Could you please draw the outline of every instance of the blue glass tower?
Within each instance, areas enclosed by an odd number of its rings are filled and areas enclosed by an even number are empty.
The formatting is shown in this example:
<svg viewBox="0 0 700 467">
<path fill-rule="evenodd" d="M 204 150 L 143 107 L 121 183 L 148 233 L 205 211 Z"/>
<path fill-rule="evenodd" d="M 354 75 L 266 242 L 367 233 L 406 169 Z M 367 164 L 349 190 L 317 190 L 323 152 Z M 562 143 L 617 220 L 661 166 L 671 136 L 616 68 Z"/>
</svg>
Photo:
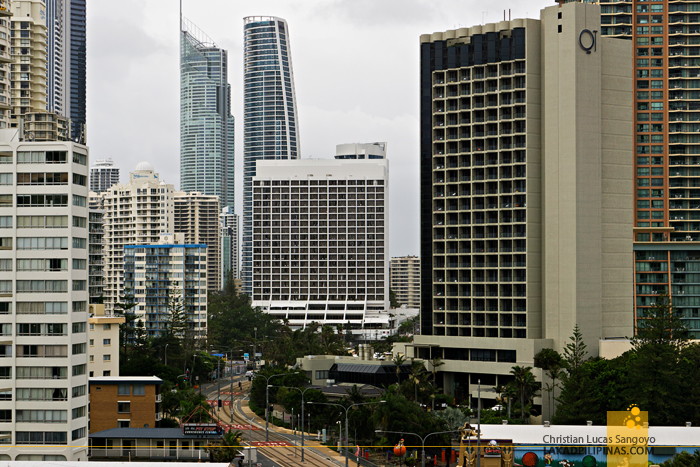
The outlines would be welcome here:
<svg viewBox="0 0 700 467">
<path fill-rule="evenodd" d="M 180 51 L 181 91 L 180 175 L 181 189 L 188 192 L 197 191 L 207 195 L 218 195 L 222 206 L 234 206 L 234 119 L 230 112 L 231 102 L 231 89 L 227 79 L 228 52 L 218 47 L 213 40 L 191 23 L 183 19 L 181 31 Z"/>
<path fill-rule="evenodd" d="M 243 225 L 243 264 L 242 268 L 243 290 L 250 295 L 252 291 L 252 251 L 254 247 L 252 209 L 253 205 L 252 192 L 252 179 L 256 174 L 256 161 L 271 159 L 300 159 L 297 111 L 287 22 L 283 19 L 275 17 L 245 17 L 244 22 L 244 154 Z"/>
</svg>

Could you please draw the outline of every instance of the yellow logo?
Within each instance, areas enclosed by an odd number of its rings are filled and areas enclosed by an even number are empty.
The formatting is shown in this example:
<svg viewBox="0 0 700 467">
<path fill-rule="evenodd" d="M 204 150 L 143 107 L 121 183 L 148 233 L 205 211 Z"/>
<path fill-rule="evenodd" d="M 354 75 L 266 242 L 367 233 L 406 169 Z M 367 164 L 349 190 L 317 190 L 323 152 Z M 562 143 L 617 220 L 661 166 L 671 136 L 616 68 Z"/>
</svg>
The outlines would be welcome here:
<svg viewBox="0 0 700 467">
<path fill-rule="evenodd" d="M 649 444 L 648 425 L 648 412 L 642 410 L 634 404 L 625 411 L 607 411 L 607 463 L 608 467 L 618 466 L 623 467 L 646 467 L 648 463 Z"/>
</svg>

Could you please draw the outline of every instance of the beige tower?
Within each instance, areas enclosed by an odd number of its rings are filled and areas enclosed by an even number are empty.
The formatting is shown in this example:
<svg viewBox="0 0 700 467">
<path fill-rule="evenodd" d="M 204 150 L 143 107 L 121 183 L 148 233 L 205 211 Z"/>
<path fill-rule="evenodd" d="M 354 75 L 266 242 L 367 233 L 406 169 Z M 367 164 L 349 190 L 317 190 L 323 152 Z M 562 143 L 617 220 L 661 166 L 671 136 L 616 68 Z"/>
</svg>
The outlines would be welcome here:
<svg viewBox="0 0 700 467">
<path fill-rule="evenodd" d="M 204 194 L 197 192 L 186 193 L 177 191 L 174 195 L 174 233 L 184 234 L 184 244 L 207 244 L 207 291 L 218 291 L 221 287 L 221 251 L 219 225 L 219 201 L 218 196 Z"/>
<path fill-rule="evenodd" d="M 420 308 L 420 259 L 416 256 L 404 256 L 402 257 L 395 257 L 391 258 L 390 276 L 390 286 L 396 297 L 396 299 L 400 305 L 405 305 L 409 308 Z"/>
<path fill-rule="evenodd" d="M 415 357 L 442 359 L 443 387 L 460 400 L 475 399 L 477 383 L 481 381 L 483 399 L 495 398 L 494 386 L 508 383 L 513 365 L 532 366 L 535 354 L 544 347 L 562 350 L 577 323 L 581 328 L 591 356 L 597 354 L 598 339 L 629 336 L 633 330 L 632 223 L 633 181 L 633 87 L 632 44 L 625 40 L 600 36 L 600 6 L 591 4 L 571 3 L 544 8 L 540 20 L 519 19 L 421 36 L 421 335 L 415 337 Z"/>
<path fill-rule="evenodd" d="M 12 14 L 9 7 L 9 2 L 0 2 L 0 129 L 9 127 L 12 107 L 11 104 L 11 65 L 13 61 L 10 51 L 11 50 L 10 41 L 11 34 L 10 32 L 11 18 Z"/>
<path fill-rule="evenodd" d="M 12 96 L 11 94 L 12 116 L 13 120 L 28 113 L 37 112 L 47 111 L 47 46 L 46 6 L 42 0 L 14 0 L 12 4 L 12 56 L 13 62 L 11 66 Z M 13 126 L 18 122 L 14 121 Z"/>
</svg>

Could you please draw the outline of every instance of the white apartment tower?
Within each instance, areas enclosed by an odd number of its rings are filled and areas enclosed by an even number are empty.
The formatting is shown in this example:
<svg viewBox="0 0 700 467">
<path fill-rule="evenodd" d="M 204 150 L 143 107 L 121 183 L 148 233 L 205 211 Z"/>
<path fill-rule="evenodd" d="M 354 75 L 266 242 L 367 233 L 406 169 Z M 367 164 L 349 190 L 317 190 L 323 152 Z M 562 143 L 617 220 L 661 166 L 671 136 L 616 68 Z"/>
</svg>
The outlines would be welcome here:
<svg viewBox="0 0 700 467">
<path fill-rule="evenodd" d="M 289 321 L 291 326 L 302 327 L 312 322 L 349 325 L 362 328 L 367 312 L 383 312 L 389 308 L 389 259 L 386 244 L 388 237 L 388 163 L 387 159 L 370 161 L 348 160 L 306 160 L 258 160 L 252 183 L 252 234 L 253 306 L 259 306 L 268 313 Z"/>
<path fill-rule="evenodd" d="M 207 290 L 212 291 L 220 291 L 221 263 L 221 249 L 219 231 L 219 198 L 215 195 L 205 195 L 199 192 L 175 192 L 174 197 L 174 232 L 183 235 L 183 242 L 187 244 L 207 244 L 208 265 L 207 276 Z"/>
<path fill-rule="evenodd" d="M 240 279 L 240 258 L 239 254 L 240 240 L 240 216 L 236 215 L 231 207 L 223 207 L 220 214 L 221 244 L 221 283 L 222 289 L 230 271 L 234 279 Z"/>
<path fill-rule="evenodd" d="M 114 166 L 114 161 L 110 158 L 105 159 L 96 159 L 95 164 L 90 169 L 90 191 L 98 194 L 106 191 L 114 185 L 119 183 L 120 169 Z"/>
<path fill-rule="evenodd" d="M 0 461 L 87 461 L 87 321 L 87 287 L 88 149 L 84 146 L 67 142 L 2 142 L 0 148 L 0 325 L 3 340 L 0 349 L 0 425 Z"/>
<path fill-rule="evenodd" d="M 404 305 L 408 308 L 420 309 L 420 259 L 416 256 L 404 256 L 391 258 L 390 281 L 391 290 L 394 292 L 397 301 L 400 305 Z"/>
<path fill-rule="evenodd" d="M 8 128 L 10 123 L 10 117 L 12 108 L 11 103 L 11 64 L 14 62 L 10 53 L 11 49 L 10 42 L 11 34 L 10 30 L 12 14 L 7 3 L 0 4 L 0 129 Z"/>
<path fill-rule="evenodd" d="M 140 162 L 130 176 L 130 181 L 125 185 L 120 183 L 110 188 L 104 195 L 104 236 L 105 248 L 104 255 L 105 267 L 104 302 L 108 313 L 114 310 L 114 304 L 119 302 L 122 295 L 122 286 L 124 266 L 124 247 L 128 245 L 136 245 L 155 244 L 159 242 L 161 234 L 173 232 L 174 225 L 173 186 L 161 180 L 151 164 L 147 162 Z"/>
</svg>

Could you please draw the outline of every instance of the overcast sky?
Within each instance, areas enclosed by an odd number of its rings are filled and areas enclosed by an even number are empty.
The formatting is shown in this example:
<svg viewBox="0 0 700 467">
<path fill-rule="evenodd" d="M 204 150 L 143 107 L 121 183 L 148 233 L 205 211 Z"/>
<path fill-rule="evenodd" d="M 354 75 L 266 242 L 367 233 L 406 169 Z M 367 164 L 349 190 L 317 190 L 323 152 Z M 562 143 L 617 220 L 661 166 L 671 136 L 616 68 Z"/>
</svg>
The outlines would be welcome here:
<svg viewBox="0 0 700 467">
<path fill-rule="evenodd" d="M 390 164 L 390 256 L 419 255 L 419 188 L 418 184 L 419 124 L 419 35 L 503 20 L 504 10 L 511 9 L 512 18 L 527 17 L 539 18 L 540 9 L 554 4 L 554 0 L 329 0 L 183 0 L 183 14 L 229 52 L 229 81 L 232 87 L 232 109 L 236 122 L 236 212 L 242 215 L 243 67 L 243 16 L 278 16 L 287 20 L 295 79 L 302 158 L 332 158 L 338 143 L 387 141 Z M 87 133 L 91 159 L 111 157 L 121 169 L 121 181 L 128 181 L 128 174 L 139 161 L 150 161 L 163 179 L 179 188 L 179 0 L 98 0 L 88 3 Z"/>
</svg>

